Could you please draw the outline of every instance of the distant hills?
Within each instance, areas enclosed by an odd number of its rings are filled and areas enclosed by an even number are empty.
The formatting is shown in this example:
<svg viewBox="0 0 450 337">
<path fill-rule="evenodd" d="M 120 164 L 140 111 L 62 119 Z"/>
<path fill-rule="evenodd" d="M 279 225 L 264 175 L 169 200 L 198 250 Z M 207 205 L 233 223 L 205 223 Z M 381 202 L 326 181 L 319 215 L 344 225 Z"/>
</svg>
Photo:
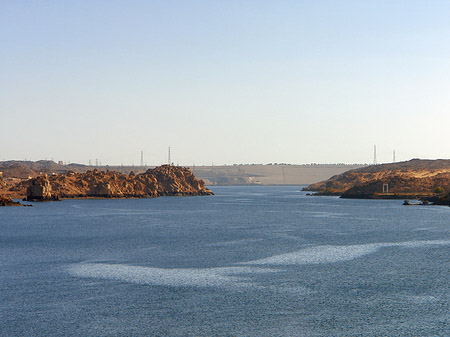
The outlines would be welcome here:
<svg viewBox="0 0 450 337">
<path fill-rule="evenodd" d="M 340 174 L 349 170 L 364 166 L 359 164 L 351 165 L 338 164 L 306 165 L 293 165 L 279 164 L 277 165 L 261 165 L 205 166 L 191 167 L 196 176 L 204 180 L 209 185 L 306 185 L 327 179 L 335 175 Z"/>
<path fill-rule="evenodd" d="M 274 164 L 272 165 L 233 165 L 211 166 L 190 166 L 191 171 L 199 178 L 205 181 L 206 185 L 306 185 L 327 179 L 335 175 L 340 174 L 349 170 L 365 166 L 360 164 L 349 165 L 341 164 L 322 164 L 300 165 Z M 0 172 L 3 172 L 3 178 L 16 178 L 25 179 L 29 177 L 35 177 L 41 174 L 51 174 L 55 173 L 60 174 L 70 171 L 77 173 L 81 173 L 95 169 L 102 171 L 110 170 L 127 174 L 132 171 L 137 174 L 143 173 L 150 168 L 154 168 L 154 166 L 91 166 L 79 164 L 74 164 L 64 165 L 58 164 L 53 161 L 41 160 L 36 162 L 28 161 L 6 161 L 0 162 Z"/>
<path fill-rule="evenodd" d="M 0 162 L 0 172 L 2 172 L 4 178 L 23 178 L 34 177 L 42 173 L 50 174 L 53 173 L 63 173 L 69 171 L 80 172 L 84 172 L 88 170 L 89 166 L 78 164 L 62 165 L 58 164 L 53 161 L 43 160 L 34 162 L 32 161 L 6 161 Z"/>
</svg>

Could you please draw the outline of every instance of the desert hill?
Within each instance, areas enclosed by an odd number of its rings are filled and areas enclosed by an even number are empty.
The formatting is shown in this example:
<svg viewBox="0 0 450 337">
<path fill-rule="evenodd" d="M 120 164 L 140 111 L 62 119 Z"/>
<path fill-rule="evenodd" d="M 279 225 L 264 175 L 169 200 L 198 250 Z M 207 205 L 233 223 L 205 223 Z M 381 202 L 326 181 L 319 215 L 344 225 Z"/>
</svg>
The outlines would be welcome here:
<svg viewBox="0 0 450 337">
<path fill-rule="evenodd" d="M 426 198 L 440 196 L 450 193 L 450 160 L 424 160 L 414 159 L 406 162 L 403 162 L 370 166 L 352 170 L 336 176 L 324 181 L 311 185 L 304 189 L 308 191 L 316 191 L 320 194 L 327 195 L 341 195 L 342 197 L 363 198 L 404 198 L 410 196 Z"/>
</svg>

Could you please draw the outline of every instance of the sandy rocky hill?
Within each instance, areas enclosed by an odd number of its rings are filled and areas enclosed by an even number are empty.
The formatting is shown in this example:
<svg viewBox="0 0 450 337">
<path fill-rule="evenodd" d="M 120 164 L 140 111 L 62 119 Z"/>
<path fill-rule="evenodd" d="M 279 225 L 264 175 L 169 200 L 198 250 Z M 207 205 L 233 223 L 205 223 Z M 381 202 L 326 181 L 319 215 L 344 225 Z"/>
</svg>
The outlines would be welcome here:
<svg viewBox="0 0 450 337">
<path fill-rule="evenodd" d="M 369 166 L 346 172 L 332 177 L 328 180 L 313 184 L 305 188 L 306 191 L 315 191 L 320 195 L 339 195 L 344 198 L 414 198 L 418 198 L 444 204 L 448 204 L 450 189 L 450 160 L 424 160 L 414 159 L 410 161 L 395 163 Z"/>
<path fill-rule="evenodd" d="M 50 175 L 43 173 L 29 179 L 9 178 L 0 178 L 0 194 L 6 197 L 25 198 L 30 201 L 43 200 L 56 200 L 62 198 L 133 198 L 169 196 L 208 195 L 214 194 L 204 186 L 204 182 L 196 178 L 188 168 L 163 165 L 137 175 L 132 172 L 128 174 L 118 172 L 93 170 L 79 173 L 71 171 L 61 174 L 54 173 Z"/>
</svg>

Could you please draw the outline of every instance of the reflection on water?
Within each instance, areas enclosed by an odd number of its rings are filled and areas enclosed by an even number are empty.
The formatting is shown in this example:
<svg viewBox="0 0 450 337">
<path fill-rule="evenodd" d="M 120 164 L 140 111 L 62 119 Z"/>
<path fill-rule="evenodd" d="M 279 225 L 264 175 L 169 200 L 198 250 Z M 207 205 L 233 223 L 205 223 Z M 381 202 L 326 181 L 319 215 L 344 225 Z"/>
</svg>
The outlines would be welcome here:
<svg viewBox="0 0 450 337">
<path fill-rule="evenodd" d="M 278 265 L 301 264 L 314 264 L 333 263 L 352 260 L 361 257 L 365 255 L 374 253 L 379 249 L 385 247 L 402 247 L 411 248 L 424 247 L 438 245 L 450 245 L 450 240 L 432 240 L 428 241 L 412 241 L 392 243 L 379 243 L 360 245 L 336 246 L 319 246 L 303 249 L 295 252 L 278 255 L 262 259 L 247 262 L 244 264 L 269 264 Z"/>
</svg>

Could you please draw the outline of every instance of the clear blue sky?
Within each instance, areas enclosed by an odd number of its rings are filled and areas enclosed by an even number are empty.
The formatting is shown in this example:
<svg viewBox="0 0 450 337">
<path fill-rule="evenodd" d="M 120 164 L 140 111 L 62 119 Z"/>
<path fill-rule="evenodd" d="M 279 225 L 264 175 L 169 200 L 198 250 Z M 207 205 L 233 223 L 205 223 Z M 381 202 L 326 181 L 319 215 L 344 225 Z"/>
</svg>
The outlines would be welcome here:
<svg viewBox="0 0 450 337">
<path fill-rule="evenodd" d="M 139 163 L 142 149 L 148 164 L 160 164 L 167 159 L 167 147 L 171 145 L 173 161 L 183 165 L 285 162 L 291 163 L 368 162 L 373 160 L 373 144 L 377 145 L 379 162 L 390 162 L 395 148 L 398 160 L 421 158 L 450 158 L 448 131 L 450 127 L 450 1 L 379 0 L 213 1 L 32 1 L 0 0 L 0 160 L 19 159 L 50 159 L 84 163 L 97 158 L 104 164 Z"/>
</svg>

